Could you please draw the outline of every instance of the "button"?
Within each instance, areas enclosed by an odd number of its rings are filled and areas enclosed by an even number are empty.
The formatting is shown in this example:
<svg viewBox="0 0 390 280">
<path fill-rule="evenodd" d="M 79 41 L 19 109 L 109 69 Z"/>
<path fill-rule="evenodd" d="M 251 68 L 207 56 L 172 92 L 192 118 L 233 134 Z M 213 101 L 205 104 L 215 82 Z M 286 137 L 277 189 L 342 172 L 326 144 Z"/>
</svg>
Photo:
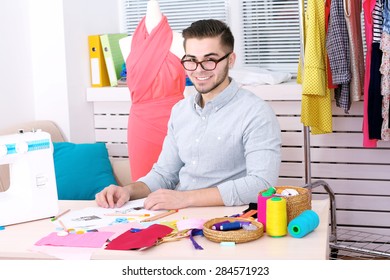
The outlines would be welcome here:
<svg viewBox="0 0 390 280">
<path fill-rule="evenodd" d="M 199 142 L 199 139 L 195 139 L 196 142 Z"/>
<path fill-rule="evenodd" d="M 196 161 L 192 161 L 192 164 L 195 165 L 196 163 Z"/>
<path fill-rule="evenodd" d="M 205 120 L 207 118 L 204 116 L 203 115 L 202 120 Z"/>
</svg>

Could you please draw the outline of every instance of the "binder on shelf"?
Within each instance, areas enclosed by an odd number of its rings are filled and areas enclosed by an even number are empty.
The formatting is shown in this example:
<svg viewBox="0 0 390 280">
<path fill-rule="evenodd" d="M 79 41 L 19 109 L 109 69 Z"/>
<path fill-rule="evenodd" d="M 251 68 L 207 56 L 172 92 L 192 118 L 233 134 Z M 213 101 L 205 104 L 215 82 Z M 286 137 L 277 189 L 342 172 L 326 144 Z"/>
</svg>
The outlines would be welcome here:
<svg viewBox="0 0 390 280">
<path fill-rule="evenodd" d="M 100 35 L 89 35 L 88 38 L 90 64 L 91 87 L 99 87 L 110 86 L 110 83 L 107 70 L 105 61 L 103 51 L 100 40 Z"/>
<path fill-rule="evenodd" d="M 129 36 L 124 33 L 116 33 L 114 34 L 106 34 L 100 35 L 100 39 L 105 61 L 109 79 L 111 86 L 118 86 L 118 81 L 122 75 L 120 75 L 122 68 L 122 64 L 125 62 L 122 55 L 119 43 L 119 40 L 123 38 Z"/>
</svg>

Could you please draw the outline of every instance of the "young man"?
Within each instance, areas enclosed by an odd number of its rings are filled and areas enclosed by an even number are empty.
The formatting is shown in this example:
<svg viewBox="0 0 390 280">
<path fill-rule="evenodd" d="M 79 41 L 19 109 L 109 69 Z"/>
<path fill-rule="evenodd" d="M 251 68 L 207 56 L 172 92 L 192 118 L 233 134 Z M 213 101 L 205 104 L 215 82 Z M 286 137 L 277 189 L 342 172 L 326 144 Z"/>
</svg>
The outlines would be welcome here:
<svg viewBox="0 0 390 280">
<path fill-rule="evenodd" d="M 176 209 L 195 206 L 240 205 L 257 202 L 257 196 L 260 191 L 276 184 L 279 172 L 281 139 L 279 125 L 273 111 L 267 103 L 247 90 L 240 88 L 238 84 L 228 76 L 229 68 L 233 67 L 236 56 L 234 52 L 234 38 L 228 26 L 224 22 L 209 19 L 197 21 L 183 31 L 185 55 L 182 59 L 182 64 L 198 93 L 179 102 L 173 107 L 168 125 L 168 130 L 159 159 L 148 174 L 132 184 L 123 187 L 109 186 L 96 195 L 96 203 L 102 207 L 119 207 L 129 200 L 146 197 L 144 208 L 153 210 L 166 209 Z"/>
</svg>

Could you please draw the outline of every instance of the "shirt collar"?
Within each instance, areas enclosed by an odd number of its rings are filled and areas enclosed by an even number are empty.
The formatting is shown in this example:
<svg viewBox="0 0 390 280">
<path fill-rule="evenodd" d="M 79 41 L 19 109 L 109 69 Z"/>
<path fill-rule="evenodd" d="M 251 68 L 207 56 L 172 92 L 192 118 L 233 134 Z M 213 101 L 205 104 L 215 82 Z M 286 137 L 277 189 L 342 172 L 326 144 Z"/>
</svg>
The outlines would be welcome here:
<svg viewBox="0 0 390 280">
<path fill-rule="evenodd" d="M 239 88 L 238 84 L 232 79 L 230 77 L 230 82 L 228 86 L 219 94 L 213 99 L 212 100 L 208 102 L 212 107 L 213 105 L 214 110 L 217 111 L 227 104 L 234 96 L 238 90 Z M 194 99 L 194 107 L 195 109 L 199 109 L 200 107 L 201 93 L 197 92 Z"/>
</svg>

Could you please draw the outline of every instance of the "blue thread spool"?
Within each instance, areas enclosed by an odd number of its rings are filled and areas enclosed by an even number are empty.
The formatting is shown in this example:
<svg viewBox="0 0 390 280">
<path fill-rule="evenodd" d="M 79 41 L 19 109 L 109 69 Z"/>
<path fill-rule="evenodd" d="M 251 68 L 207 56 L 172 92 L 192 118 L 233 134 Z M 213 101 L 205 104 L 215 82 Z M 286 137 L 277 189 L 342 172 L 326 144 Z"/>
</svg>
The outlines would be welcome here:
<svg viewBox="0 0 390 280">
<path fill-rule="evenodd" d="M 239 222 L 232 222 L 228 223 L 225 223 L 220 226 L 220 230 L 224 231 L 233 230 L 241 229 L 242 227 L 241 223 Z"/>
<path fill-rule="evenodd" d="M 214 224 L 211 228 L 211 229 L 216 230 L 221 230 L 221 225 L 228 223 L 231 223 L 227 220 L 225 221 L 224 221 Z"/>
<path fill-rule="evenodd" d="M 288 225 L 288 231 L 291 236 L 297 238 L 301 238 L 305 236 L 311 232 L 316 228 L 318 227 L 319 223 L 319 217 L 317 213 L 311 210 L 306 210 L 302 212 L 302 213 L 292 220 L 290 222 Z"/>
</svg>

